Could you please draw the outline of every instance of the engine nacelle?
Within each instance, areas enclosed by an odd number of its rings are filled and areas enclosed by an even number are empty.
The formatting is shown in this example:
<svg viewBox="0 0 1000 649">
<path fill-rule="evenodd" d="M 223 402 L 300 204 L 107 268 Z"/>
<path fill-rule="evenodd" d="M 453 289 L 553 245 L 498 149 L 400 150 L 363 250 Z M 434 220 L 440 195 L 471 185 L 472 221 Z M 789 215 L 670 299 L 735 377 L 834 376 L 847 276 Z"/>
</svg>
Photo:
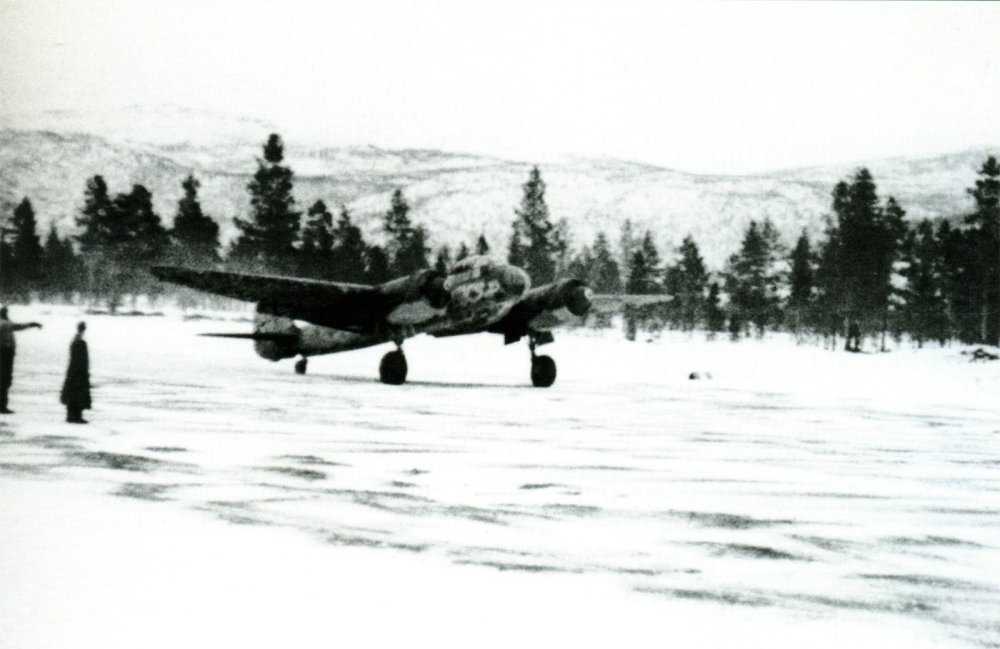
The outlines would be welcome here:
<svg viewBox="0 0 1000 649">
<path fill-rule="evenodd" d="M 254 349 L 258 356 L 271 361 L 276 361 L 296 356 L 299 352 L 301 332 L 292 319 L 288 318 L 263 314 L 258 312 L 255 316 L 254 325 Z"/>
<path fill-rule="evenodd" d="M 445 286 L 446 276 L 435 271 L 429 273 L 423 278 L 420 292 L 429 305 L 435 309 L 443 309 L 448 305 L 451 299 L 451 293 Z"/>
<path fill-rule="evenodd" d="M 582 317 L 588 314 L 592 305 L 593 291 L 580 280 L 568 280 L 560 289 L 562 305 L 572 314 L 578 317 Z"/>
<path fill-rule="evenodd" d="M 569 279 L 557 283 L 543 289 L 536 289 L 526 302 L 523 307 L 529 315 L 525 330 L 532 329 L 544 331 L 568 323 L 577 322 L 590 311 L 593 293 L 589 287 L 578 279 Z M 518 332 L 521 336 L 524 332 Z"/>
</svg>

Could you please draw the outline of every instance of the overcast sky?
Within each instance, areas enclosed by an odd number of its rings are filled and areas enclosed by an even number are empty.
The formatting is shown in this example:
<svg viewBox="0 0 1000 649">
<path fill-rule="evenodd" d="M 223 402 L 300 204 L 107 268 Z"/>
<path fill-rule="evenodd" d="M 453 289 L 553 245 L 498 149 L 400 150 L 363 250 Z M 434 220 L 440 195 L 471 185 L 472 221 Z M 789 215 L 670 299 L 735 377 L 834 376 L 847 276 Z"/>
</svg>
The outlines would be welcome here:
<svg viewBox="0 0 1000 649">
<path fill-rule="evenodd" d="M 529 158 L 566 154 L 619 157 L 694 172 L 744 173 L 796 166 L 948 152 L 1000 142 L 1000 3 L 714 3 L 501 1 L 320 2 L 221 0 L 170 3 L 163 0 L 0 0 L 0 110 L 9 124 L 21 116 L 68 109 L 98 112 L 129 106 L 179 106 L 262 119 L 278 125 L 286 139 L 323 144 L 368 144 L 495 153 Z M 113 131 L 114 119 L 94 129 Z"/>
</svg>

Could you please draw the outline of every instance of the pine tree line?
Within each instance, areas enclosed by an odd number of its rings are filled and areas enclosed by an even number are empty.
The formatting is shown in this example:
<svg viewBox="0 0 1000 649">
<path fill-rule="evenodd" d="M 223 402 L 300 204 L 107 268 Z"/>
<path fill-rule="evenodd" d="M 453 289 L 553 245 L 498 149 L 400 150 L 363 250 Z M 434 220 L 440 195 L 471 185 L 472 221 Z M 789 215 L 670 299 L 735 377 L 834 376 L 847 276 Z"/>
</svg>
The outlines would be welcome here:
<svg viewBox="0 0 1000 649">
<path fill-rule="evenodd" d="M 384 218 L 385 244 L 367 243 L 346 206 L 341 206 L 336 222 L 324 201 L 318 200 L 302 215 L 293 196 L 294 172 L 284 164 L 284 146 L 279 136 L 273 133 L 264 145 L 255 175 L 247 187 L 250 199 L 248 218 L 233 219 L 238 233 L 226 254 L 221 254 L 218 222 L 203 212 L 198 197 L 199 182 L 192 173 L 181 184 L 183 192 L 171 228 L 166 228 L 153 206 L 151 193 L 141 183 L 114 197 L 101 174 L 88 179 L 84 192 L 84 205 L 76 217 L 77 235 L 61 238 L 53 225 L 44 246 L 39 241 L 34 210 L 27 197 L 15 209 L 0 244 L 0 300 L 25 302 L 35 295 L 45 299 L 83 299 L 106 304 L 112 312 L 139 295 L 156 295 L 165 289 L 146 272 L 151 265 L 165 263 L 205 268 L 220 266 L 245 272 L 298 275 L 304 277 L 356 283 L 380 283 L 428 267 L 427 231 L 409 220 L 409 206 L 401 190 L 395 190 Z M 490 249 L 482 235 L 472 248 L 483 255 Z M 450 251 L 438 250 L 439 263 L 450 265 Z M 194 300 L 194 293 L 172 288 L 180 293 L 185 304 Z M 463 245 L 456 258 L 470 255 L 470 249 Z"/>
<path fill-rule="evenodd" d="M 597 292 L 668 296 L 666 303 L 628 312 L 631 333 L 638 327 L 727 332 L 735 338 L 778 330 L 836 338 L 853 322 L 884 345 L 886 336 L 909 335 L 920 344 L 930 340 L 997 343 L 999 314 L 998 225 L 999 165 L 990 156 L 970 191 L 976 209 L 960 220 L 907 224 L 903 208 L 890 196 L 883 203 L 867 168 L 834 186 L 824 238 L 813 243 L 804 231 L 789 253 L 770 220 L 751 221 L 736 252 L 720 272 L 709 272 L 691 235 L 663 261 L 652 231 L 637 232 L 630 220 L 624 223 L 616 251 L 604 231 L 573 254 L 570 228 L 564 218 L 553 223 L 545 199 L 546 187 L 538 167 L 531 169 L 512 223 L 507 259 L 528 271 L 534 286 L 572 275 L 585 281 Z M 203 212 L 198 199 L 199 181 L 191 174 L 184 180 L 172 227 L 167 230 L 153 207 L 151 194 L 142 184 L 113 196 L 100 174 L 88 180 L 75 236 L 62 238 L 52 226 L 43 246 L 37 233 L 38 223 L 28 197 L 15 207 L 0 243 L 3 300 L 24 301 L 34 294 L 49 299 L 80 295 L 117 309 L 127 298 L 163 290 L 144 270 L 161 262 L 197 267 L 224 267 L 249 272 L 274 273 L 356 283 L 379 283 L 432 265 L 442 271 L 471 254 L 489 254 L 490 248 L 483 235 L 471 246 L 430 250 L 427 231 L 409 218 L 410 207 L 400 188 L 393 193 L 382 223 L 385 236 L 381 244 L 367 242 L 346 206 L 340 206 L 337 219 L 322 199 L 300 212 L 293 195 L 294 173 L 284 162 L 284 144 L 275 133 L 267 139 L 249 190 L 249 218 L 234 218 L 237 234 L 226 254 L 220 253 L 219 224 Z"/>
<path fill-rule="evenodd" d="M 600 232 L 592 247 L 585 247 L 568 267 L 571 274 L 589 282 L 598 292 L 622 286 L 628 294 L 663 294 L 668 301 L 658 306 L 628 309 L 625 317 L 629 336 L 639 328 L 705 329 L 712 335 L 727 329 L 733 338 L 785 329 L 801 336 L 821 336 L 832 344 L 853 326 L 874 339 L 881 350 L 889 337 L 899 340 L 906 334 L 920 345 L 927 341 L 1000 344 L 1000 236 L 998 232 L 1000 166 L 992 155 L 985 161 L 973 188 L 968 189 L 976 208 L 954 225 L 948 219 L 907 223 L 904 210 L 891 195 L 882 203 L 870 172 L 863 168 L 834 187 L 824 238 L 814 243 L 804 231 L 789 254 L 770 220 L 749 222 L 739 248 L 720 273 L 708 273 L 694 239 L 688 235 L 675 253 L 673 263 L 663 263 L 649 230 L 639 237 L 630 221 L 624 223 L 619 244 L 620 266 L 608 250 L 607 236 Z"/>
</svg>

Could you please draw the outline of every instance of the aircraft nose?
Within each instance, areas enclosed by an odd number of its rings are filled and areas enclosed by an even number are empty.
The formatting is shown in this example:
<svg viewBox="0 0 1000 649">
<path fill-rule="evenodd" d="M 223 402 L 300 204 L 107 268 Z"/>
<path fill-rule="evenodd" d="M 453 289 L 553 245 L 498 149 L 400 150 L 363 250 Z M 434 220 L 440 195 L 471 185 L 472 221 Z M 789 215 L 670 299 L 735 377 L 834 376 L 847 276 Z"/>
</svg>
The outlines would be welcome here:
<svg viewBox="0 0 1000 649">
<path fill-rule="evenodd" d="M 501 283 L 505 292 L 509 295 L 516 297 L 523 295 L 526 290 L 530 287 L 530 279 L 528 275 L 524 270 L 514 266 L 506 266 L 502 269 L 501 276 Z"/>
</svg>

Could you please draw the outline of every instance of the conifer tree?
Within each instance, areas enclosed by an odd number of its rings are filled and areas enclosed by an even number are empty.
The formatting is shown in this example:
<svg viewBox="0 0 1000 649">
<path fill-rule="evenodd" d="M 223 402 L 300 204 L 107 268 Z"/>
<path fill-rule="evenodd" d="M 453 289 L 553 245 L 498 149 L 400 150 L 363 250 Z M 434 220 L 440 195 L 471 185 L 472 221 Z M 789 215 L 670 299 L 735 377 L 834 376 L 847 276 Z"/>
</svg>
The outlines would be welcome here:
<svg viewBox="0 0 1000 649">
<path fill-rule="evenodd" d="M 967 230 L 951 227 L 947 221 L 943 221 L 939 224 L 936 237 L 943 262 L 943 281 L 944 297 L 950 322 L 959 340 L 966 343 L 972 343 L 980 340 L 981 326 L 981 303 L 982 291 L 978 281 L 981 276 L 974 238 L 970 236 Z"/>
<path fill-rule="evenodd" d="M 683 241 L 679 249 L 679 258 L 676 264 L 669 267 L 666 274 L 667 292 L 673 296 L 672 306 L 671 310 L 683 330 L 689 331 L 695 328 L 702 319 L 705 305 L 705 288 L 709 278 L 697 245 L 689 234 Z"/>
<path fill-rule="evenodd" d="M 470 256 L 470 252 L 468 247 L 463 241 L 460 245 L 455 257 L 455 261 L 460 261 Z"/>
<path fill-rule="evenodd" d="M 274 272 L 289 272 L 294 268 L 295 246 L 299 230 L 301 213 L 295 210 L 295 201 L 292 195 L 293 173 L 290 168 L 281 164 L 284 158 L 282 141 L 279 135 L 272 133 L 263 148 L 264 159 L 258 159 L 258 167 L 253 180 L 248 186 L 251 197 L 251 218 L 247 220 L 236 218 L 235 223 L 240 233 L 234 242 L 230 254 L 230 259 L 240 266 L 251 270 Z"/>
<path fill-rule="evenodd" d="M 767 220 L 762 227 L 752 220 L 747 229 L 739 252 L 731 257 L 729 261 L 726 282 L 727 291 L 730 295 L 732 311 L 738 322 L 755 324 L 759 336 L 778 321 L 779 311 L 778 280 L 774 268 L 774 263 L 777 252 L 774 248 L 776 243 L 774 229 Z"/>
<path fill-rule="evenodd" d="M 426 231 L 420 226 L 414 227 L 408 216 L 410 208 L 402 194 L 401 190 L 397 189 L 393 194 L 390 208 L 385 215 L 385 229 L 388 235 L 388 250 L 391 274 L 398 277 L 410 274 L 427 267 L 427 258 L 428 248 L 426 242 Z"/>
<path fill-rule="evenodd" d="M 895 316 L 896 302 L 902 299 L 894 285 L 893 279 L 896 274 L 895 262 L 899 260 L 908 229 L 904 220 L 905 212 L 891 195 L 887 201 L 876 224 L 875 235 L 877 239 L 877 264 L 874 276 L 877 286 L 874 294 L 875 308 L 881 308 L 881 350 L 886 352 L 886 336 L 891 321 Z"/>
<path fill-rule="evenodd" d="M 8 245 L 5 229 L 0 224 L 0 301 L 5 303 L 11 300 L 15 292 L 15 288 L 9 279 L 7 279 L 7 270 L 13 267 L 13 261 L 11 247 L 9 243 Z"/>
<path fill-rule="evenodd" d="M 60 239 L 54 224 L 52 224 L 43 248 L 44 270 L 42 291 L 49 297 L 60 297 L 65 300 L 70 299 L 75 289 L 83 287 L 78 285 L 79 275 L 75 255 L 72 244 L 68 239 L 64 241 Z"/>
<path fill-rule="evenodd" d="M 628 267 L 628 277 L 625 287 L 626 294 L 652 295 L 663 293 L 663 286 L 660 280 L 662 275 L 659 255 L 654 243 L 651 232 L 646 231 L 642 241 L 634 247 L 631 262 Z M 662 305 L 646 305 L 636 307 L 626 306 L 624 313 L 627 339 L 634 340 L 636 332 L 640 327 L 655 330 L 662 328 L 667 309 Z"/>
<path fill-rule="evenodd" d="M 152 195 L 142 184 L 136 184 L 128 194 L 117 194 L 112 203 L 116 239 L 103 251 L 103 262 L 107 264 L 109 274 L 105 277 L 110 291 L 109 304 L 113 310 L 125 295 L 137 296 L 143 293 L 156 295 L 163 287 L 148 274 L 147 269 L 162 260 L 168 244 L 168 235 L 152 205 Z"/>
<path fill-rule="evenodd" d="M 632 223 L 630 219 L 626 219 L 622 225 L 621 232 L 619 238 L 619 246 L 621 265 L 624 270 L 628 268 L 637 244 Z"/>
<path fill-rule="evenodd" d="M 90 292 L 95 297 L 105 299 L 113 312 L 128 293 L 135 296 L 142 292 L 155 292 L 160 288 L 146 272 L 147 268 L 161 259 L 168 242 L 167 233 L 153 207 L 151 194 L 143 185 L 134 185 L 130 193 L 116 195 L 113 200 L 109 198 L 107 186 L 101 176 L 94 176 L 87 184 L 84 207 L 76 221 L 83 230 L 78 237 L 83 251 Z"/>
<path fill-rule="evenodd" d="M 623 288 L 621 274 L 618 264 L 615 260 L 607 236 L 602 232 L 598 232 L 590 256 L 590 268 L 587 280 L 595 292 L 605 294 L 617 294 L 622 292 Z"/>
<path fill-rule="evenodd" d="M 448 246 L 445 245 L 438 249 L 435 259 L 434 267 L 436 271 L 442 274 L 446 274 L 452 265 L 451 256 Z"/>
<path fill-rule="evenodd" d="M 330 278 L 339 281 L 355 283 L 361 283 L 367 281 L 366 262 L 367 248 L 360 229 L 353 224 L 347 207 L 342 205 L 336 226 L 333 232 L 333 246 Z"/>
<path fill-rule="evenodd" d="M 842 329 L 845 310 L 843 284 L 840 277 L 841 271 L 841 251 L 840 234 L 832 217 L 828 216 L 824 239 L 821 243 L 817 256 L 815 278 L 816 291 L 814 300 L 817 323 L 825 338 L 834 337 Z M 832 346 L 836 348 L 835 339 Z"/>
<path fill-rule="evenodd" d="M 841 273 L 844 281 L 848 308 L 856 317 L 869 320 L 872 324 L 883 317 L 890 291 L 891 270 L 898 236 L 891 222 L 902 218 L 898 211 L 887 218 L 885 211 L 879 207 L 875 183 L 867 169 L 862 168 L 855 175 L 850 185 L 847 204 L 839 215 L 842 245 Z"/>
<path fill-rule="evenodd" d="M 862 168 L 856 174 L 852 183 L 848 184 L 846 199 L 839 210 L 835 202 L 834 210 L 838 218 L 841 243 L 840 273 L 847 315 L 853 319 L 871 318 L 872 292 L 874 288 L 872 281 L 877 265 L 877 252 L 872 238 L 878 205 L 878 201 L 874 183 L 867 169 Z"/>
<path fill-rule="evenodd" d="M 725 329 L 726 319 L 725 311 L 721 308 L 720 287 L 718 282 L 713 281 L 710 285 L 707 297 L 705 299 L 705 314 L 707 327 L 711 337 Z"/>
<path fill-rule="evenodd" d="M 416 226 L 413 231 L 412 239 L 407 251 L 408 253 L 404 259 L 404 263 L 401 268 L 410 267 L 408 272 L 412 273 L 429 267 L 427 256 L 430 250 L 429 244 L 427 242 L 427 230 L 422 226 Z"/>
<path fill-rule="evenodd" d="M 9 274 L 5 269 L 5 282 L 10 282 L 15 296 L 27 301 L 32 291 L 39 289 L 42 271 L 42 248 L 38 234 L 34 210 L 29 199 L 26 196 L 14 210 L 11 222 L 14 238 L 10 249 L 11 265 Z"/>
<path fill-rule="evenodd" d="M 181 183 L 185 194 L 178 202 L 178 206 L 172 227 L 169 232 L 172 245 L 171 256 L 174 260 L 185 265 L 200 266 L 211 266 L 219 261 L 219 226 L 213 219 L 203 213 L 197 194 L 200 184 L 192 173 Z"/>
<path fill-rule="evenodd" d="M 588 282 L 593 268 L 593 260 L 588 246 L 584 246 L 572 259 L 568 265 L 566 272 L 567 276 L 587 282 Z"/>
<path fill-rule="evenodd" d="M 797 332 L 803 328 L 814 324 L 812 314 L 814 299 L 814 262 L 809 237 L 804 229 L 792 253 L 791 260 L 790 283 L 790 292 L 788 305 L 791 316 L 793 329 Z"/>
<path fill-rule="evenodd" d="M 847 319 L 858 320 L 869 330 L 881 329 L 884 334 L 887 327 L 892 289 L 893 265 L 899 255 L 900 244 L 904 233 L 903 221 L 904 211 L 891 197 L 884 208 L 879 205 L 876 187 L 869 170 L 861 168 L 855 174 L 851 182 L 840 181 L 835 187 L 833 194 L 833 217 L 828 226 L 828 239 L 820 255 L 820 262 L 817 271 L 817 282 L 820 289 L 820 300 L 827 317 L 832 321 Z"/>
<path fill-rule="evenodd" d="M 972 268 L 972 278 L 978 294 L 976 300 L 978 323 L 977 342 L 1000 346 L 1000 165 L 994 156 L 989 156 L 979 171 L 981 178 L 976 181 L 975 187 L 968 190 L 975 200 L 976 210 L 965 219 L 969 227 L 969 252 L 974 255 L 969 264 Z"/>
<path fill-rule="evenodd" d="M 386 212 L 384 227 L 390 238 L 391 246 L 398 248 L 405 247 L 405 241 L 412 231 L 412 223 L 408 215 L 410 208 L 400 189 L 396 189 L 392 194 L 390 210 Z"/>
<path fill-rule="evenodd" d="M 571 259 L 570 249 L 572 244 L 571 240 L 570 229 L 568 222 L 565 218 L 560 218 L 553 227 L 551 233 L 551 241 L 552 257 L 554 268 L 554 277 L 565 277 L 568 273 L 568 269 Z"/>
<path fill-rule="evenodd" d="M 653 242 L 651 232 L 647 231 L 644 236 L 641 243 L 635 248 L 628 269 L 628 279 L 626 285 L 626 294 L 657 294 L 662 292 L 662 286 L 659 281 L 660 272 L 659 265 L 659 255 Z"/>
<path fill-rule="evenodd" d="M 366 283 L 378 285 L 392 279 L 389 259 L 388 255 L 382 247 L 377 245 L 372 245 L 366 249 Z"/>
<path fill-rule="evenodd" d="M 168 240 L 167 233 L 158 214 L 154 211 L 151 192 L 141 184 L 135 184 L 129 194 L 118 194 L 112 203 L 117 217 L 123 223 L 124 241 L 127 245 L 127 256 L 139 263 L 150 263 L 158 261 L 165 250 Z"/>
<path fill-rule="evenodd" d="M 545 184 L 536 165 L 530 172 L 528 181 L 522 186 L 523 194 L 520 207 L 515 210 L 516 218 L 513 224 L 513 230 L 508 252 L 508 259 L 511 264 L 521 267 L 529 274 L 533 285 L 537 286 L 553 281 L 556 271 L 556 254 L 565 242 L 556 241 L 545 200 Z"/>
<path fill-rule="evenodd" d="M 943 297 L 943 285 L 942 248 L 934 230 L 933 224 L 928 220 L 924 220 L 908 233 L 904 249 L 906 288 L 904 292 L 905 302 L 905 318 L 907 328 L 919 345 L 928 340 L 937 340 L 942 341 L 948 337 L 947 312 Z"/>
<path fill-rule="evenodd" d="M 301 243 L 299 254 L 299 268 L 302 276 L 318 279 L 327 279 L 331 277 L 332 271 L 331 263 L 334 240 L 332 216 L 322 200 L 317 200 L 307 211 L 307 218 L 302 230 Z"/>
<path fill-rule="evenodd" d="M 488 255 L 490 251 L 490 247 L 487 242 L 484 235 L 481 234 L 477 239 L 476 248 L 476 254 L 481 256 Z"/>
<path fill-rule="evenodd" d="M 99 251 L 114 241 L 119 241 L 125 239 L 120 230 L 121 222 L 114 218 L 112 205 L 107 186 L 102 176 L 96 175 L 87 181 L 84 197 L 84 206 L 76 220 L 77 226 L 83 230 L 77 237 L 83 252 L 88 253 Z"/>
<path fill-rule="evenodd" d="M 77 236 L 82 255 L 82 262 L 86 278 L 84 284 L 86 290 L 92 298 L 101 298 L 107 294 L 108 284 L 103 280 L 110 272 L 109 266 L 101 263 L 102 252 L 124 239 L 121 229 L 122 222 L 115 218 L 112 203 L 106 183 L 101 175 L 96 175 L 87 181 L 84 193 L 84 206 L 76 218 L 76 222 L 81 231 Z"/>
</svg>

